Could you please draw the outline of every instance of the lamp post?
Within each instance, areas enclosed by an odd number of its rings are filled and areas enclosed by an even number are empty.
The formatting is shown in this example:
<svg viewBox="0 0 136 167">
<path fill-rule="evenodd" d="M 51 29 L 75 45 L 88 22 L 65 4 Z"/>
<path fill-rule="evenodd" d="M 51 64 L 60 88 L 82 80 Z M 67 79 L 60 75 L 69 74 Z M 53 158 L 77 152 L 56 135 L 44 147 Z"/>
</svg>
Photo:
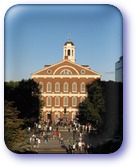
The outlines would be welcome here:
<svg viewBox="0 0 136 167">
<path fill-rule="evenodd" d="M 66 114 L 66 106 L 64 109 L 64 114 Z"/>
<path fill-rule="evenodd" d="M 50 111 L 50 122 L 52 125 L 52 111 Z"/>
<path fill-rule="evenodd" d="M 64 109 L 63 120 L 64 125 L 67 121 L 67 117 L 66 114 L 67 110 L 66 112 L 66 106 Z"/>
</svg>

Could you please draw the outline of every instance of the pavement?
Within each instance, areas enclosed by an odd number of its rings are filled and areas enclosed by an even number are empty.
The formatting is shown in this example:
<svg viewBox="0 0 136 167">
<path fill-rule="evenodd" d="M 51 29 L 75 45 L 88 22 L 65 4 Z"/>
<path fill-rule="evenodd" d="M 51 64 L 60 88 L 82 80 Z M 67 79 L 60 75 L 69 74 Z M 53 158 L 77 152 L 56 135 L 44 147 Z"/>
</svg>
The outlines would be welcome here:
<svg viewBox="0 0 136 167">
<path fill-rule="evenodd" d="M 40 142 L 39 146 L 35 147 L 32 148 L 32 150 L 40 154 L 44 153 L 45 154 L 65 154 L 67 153 L 66 148 L 66 146 L 67 148 L 69 144 L 68 141 L 69 138 L 73 137 L 73 132 L 68 132 L 68 131 L 67 127 L 66 130 L 64 127 L 60 127 L 59 132 L 60 130 L 61 136 L 62 137 L 63 137 L 64 144 L 63 145 L 59 143 L 59 140 L 57 139 L 52 139 L 50 138 L 46 144 L 45 142 L 41 140 L 41 144 Z M 78 137 L 79 133 L 76 134 L 76 139 L 80 138 Z"/>
</svg>

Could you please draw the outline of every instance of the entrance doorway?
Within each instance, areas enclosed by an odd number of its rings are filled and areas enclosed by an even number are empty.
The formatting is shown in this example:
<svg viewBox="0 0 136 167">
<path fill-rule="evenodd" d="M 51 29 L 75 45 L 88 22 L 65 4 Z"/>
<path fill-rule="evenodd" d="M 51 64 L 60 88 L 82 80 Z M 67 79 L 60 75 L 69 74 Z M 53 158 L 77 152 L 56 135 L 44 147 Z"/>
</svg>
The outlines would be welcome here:
<svg viewBox="0 0 136 167">
<path fill-rule="evenodd" d="M 51 114 L 47 114 L 47 119 L 51 119 Z"/>
</svg>

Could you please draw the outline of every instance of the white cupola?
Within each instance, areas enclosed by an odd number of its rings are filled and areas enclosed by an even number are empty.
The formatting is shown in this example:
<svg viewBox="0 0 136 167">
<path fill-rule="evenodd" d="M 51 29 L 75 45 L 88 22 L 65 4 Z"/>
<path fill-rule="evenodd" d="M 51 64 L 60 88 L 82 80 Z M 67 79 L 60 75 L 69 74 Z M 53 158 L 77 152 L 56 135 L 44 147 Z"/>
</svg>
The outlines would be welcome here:
<svg viewBox="0 0 136 167">
<path fill-rule="evenodd" d="M 75 47 L 73 43 L 73 41 L 72 43 L 70 39 L 64 44 L 63 51 L 63 60 L 65 60 L 66 59 L 71 61 L 75 63 Z"/>
</svg>

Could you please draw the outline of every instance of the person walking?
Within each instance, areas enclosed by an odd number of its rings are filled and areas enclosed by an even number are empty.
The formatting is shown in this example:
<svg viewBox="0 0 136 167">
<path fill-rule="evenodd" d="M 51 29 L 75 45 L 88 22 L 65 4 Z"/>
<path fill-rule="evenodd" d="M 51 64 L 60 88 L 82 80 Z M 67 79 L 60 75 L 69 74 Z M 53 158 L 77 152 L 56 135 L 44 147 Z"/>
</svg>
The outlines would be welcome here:
<svg viewBox="0 0 136 167">
<path fill-rule="evenodd" d="M 58 135 L 59 141 L 60 143 L 61 137 L 61 133 L 59 131 Z"/>
<path fill-rule="evenodd" d="M 68 146 L 69 154 L 72 154 L 72 146 L 70 145 Z"/>
<path fill-rule="evenodd" d="M 47 144 L 48 140 L 48 135 L 46 134 L 42 137 L 44 137 L 44 143 Z"/>
<path fill-rule="evenodd" d="M 37 138 L 37 147 L 39 148 L 41 142 L 40 138 Z"/>
<path fill-rule="evenodd" d="M 50 126 L 49 129 L 50 132 L 52 132 L 52 126 Z"/>
<path fill-rule="evenodd" d="M 79 153 L 83 152 L 82 151 L 82 142 L 80 140 L 78 143 Z"/>
<path fill-rule="evenodd" d="M 61 145 L 64 145 L 64 141 L 63 137 L 61 137 L 60 142 Z"/>
<path fill-rule="evenodd" d="M 76 146 L 75 142 L 72 147 L 72 152 L 74 155 L 76 147 Z"/>
<path fill-rule="evenodd" d="M 54 136 L 54 139 L 57 139 L 57 131 L 54 131 L 54 135 L 53 133 Z"/>
<path fill-rule="evenodd" d="M 87 147 L 87 152 L 88 154 L 92 154 L 93 152 L 93 148 L 92 144 L 88 144 Z"/>
</svg>

